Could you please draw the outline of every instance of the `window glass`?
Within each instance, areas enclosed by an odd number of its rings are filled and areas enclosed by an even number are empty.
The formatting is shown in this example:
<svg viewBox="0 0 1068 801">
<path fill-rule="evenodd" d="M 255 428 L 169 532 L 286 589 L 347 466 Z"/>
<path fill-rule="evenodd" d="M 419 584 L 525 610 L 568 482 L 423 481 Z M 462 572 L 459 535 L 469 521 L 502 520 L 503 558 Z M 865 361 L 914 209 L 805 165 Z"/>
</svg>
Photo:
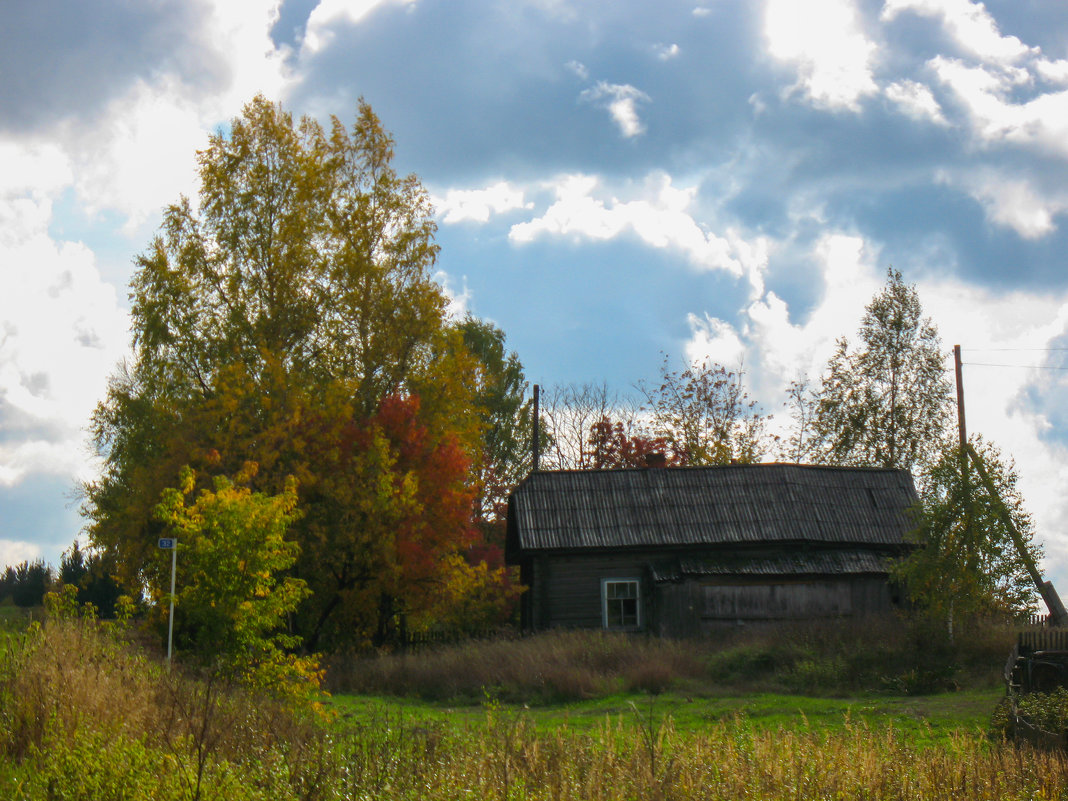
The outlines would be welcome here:
<svg viewBox="0 0 1068 801">
<path fill-rule="evenodd" d="M 628 580 L 604 580 L 603 587 L 604 621 L 607 628 L 636 628 L 640 627 L 639 604 L 639 580 L 626 579 Z"/>
</svg>

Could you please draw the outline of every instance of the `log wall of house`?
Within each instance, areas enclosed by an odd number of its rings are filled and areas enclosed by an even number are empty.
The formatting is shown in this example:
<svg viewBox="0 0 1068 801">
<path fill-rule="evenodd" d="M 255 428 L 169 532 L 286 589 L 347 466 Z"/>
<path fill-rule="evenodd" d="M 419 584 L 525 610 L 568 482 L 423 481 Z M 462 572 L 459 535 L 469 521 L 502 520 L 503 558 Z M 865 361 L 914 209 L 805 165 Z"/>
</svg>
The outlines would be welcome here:
<svg viewBox="0 0 1068 801">
<path fill-rule="evenodd" d="M 776 621 L 805 620 L 841 617 L 858 617 L 886 613 L 893 608 L 891 589 L 885 576 L 853 575 L 838 577 L 783 577 L 755 580 L 751 577 L 721 578 L 709 581 L 692 578 L 676 583 L 662 584 L 655 588 L 656 617 L 652 630 L 661 635 L 686 637 L 721 630 L 723 626 Z"/>
<path fill-rule="evenodd" d="M 541 555 L 531 560 L 530 579 L 528 583 L 530 599 L 529 605 L 532 627 L 536 629 L 555 627 L 580 628 L 598 628 L 602 626 L 601 583 L 603 579 L 639 579 L 641 583 L 642 619 L 648 621 L 650 613 L 651 586 L 646 567 L 653 553 L 622 553 L 591 555 Z"/>
<path fill-rule="evenodd" d="M 885 612 L 893 607 L 890 588 L 885 577 L 868 575 L 808 577 L 688 577 L 678 582 L 653 583 L 648 571 L 649 562 L 664 556 L 661 551 L 609 554 L 541 554 L 529 560 L 521 578 L 529 588 L 524 599 L 524 625 L 537 630 L 556 627 L 575 628 L 600 628 L 602 624 L 602 579 L 640 579 L 643 629 L 666 636 L 693 636 L 732 624 L 779 620 L 798 620 L 869 615 Z"/>
</svg>

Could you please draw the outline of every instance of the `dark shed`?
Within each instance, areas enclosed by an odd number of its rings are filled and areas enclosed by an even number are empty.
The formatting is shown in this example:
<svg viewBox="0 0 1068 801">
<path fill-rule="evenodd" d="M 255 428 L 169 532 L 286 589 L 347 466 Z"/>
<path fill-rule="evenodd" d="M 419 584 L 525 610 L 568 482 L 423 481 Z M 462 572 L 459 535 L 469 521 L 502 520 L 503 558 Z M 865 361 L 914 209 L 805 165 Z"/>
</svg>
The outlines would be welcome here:
<svg viewBox="0 0 1068 801">
<path fill-rule="evenodd" d="M 784 464 L 757 464 L 693 468 L 536 472 L 527 477 L 510 496 L 508 505 L 506 559 L 520 566 L 521 582 L 528 587 L 521 604 L 524 627 L 536 629 L 565 626 L 647 630 L 669 635 L 687 635 L 738 622 L 863 615 L 887 611 L 897 602 L 889 578 L 889 562 L 909 550 L 903 535 L 910 529 L 909 508 L 918 501 L 910 473 L 901 470 L 825 467 Z"/>
</svg>

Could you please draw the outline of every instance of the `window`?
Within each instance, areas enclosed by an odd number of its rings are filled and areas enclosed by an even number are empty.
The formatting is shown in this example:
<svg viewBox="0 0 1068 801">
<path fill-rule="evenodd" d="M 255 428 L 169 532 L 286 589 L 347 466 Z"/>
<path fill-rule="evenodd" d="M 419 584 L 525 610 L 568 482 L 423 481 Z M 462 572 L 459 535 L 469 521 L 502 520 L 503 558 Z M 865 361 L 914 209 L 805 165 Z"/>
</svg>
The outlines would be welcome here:
<svg viewBox="0 0 1068 801">
<path fill-rule="evenodd" d="M 605 629 L 637 629 L 641 627 L 640 581 L 636 579 L 602 579 L 602 600 L 603 624 Z"/>
</svg>

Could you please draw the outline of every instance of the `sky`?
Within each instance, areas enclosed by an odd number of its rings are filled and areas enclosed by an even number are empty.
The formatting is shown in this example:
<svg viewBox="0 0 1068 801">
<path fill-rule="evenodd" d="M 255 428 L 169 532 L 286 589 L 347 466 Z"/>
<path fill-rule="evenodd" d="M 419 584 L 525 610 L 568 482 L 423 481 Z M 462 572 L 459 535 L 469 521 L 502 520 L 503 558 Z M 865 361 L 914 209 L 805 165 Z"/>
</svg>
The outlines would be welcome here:
<svg viewBox="0 0 1068 801">
<path fill-rule="evenodd" d="M 352 122 L 362 96 L 396 139 L 396 166 L 418 175 L 435 202 L 438 226 L 438 276 L 458 313 L 469 312 L 499 325 L 535 384 L 601 383 L 633 395 L 636 382 L 654 380 L 665 357 L 673 367 L 708 359 L 744 373 L 749 392 L 781 425 L 787 384 L 804 375 L 818 380 L 839 336 L 854 341 L 863 310 L 893 267 L 914 285 L 946 348 L 962 347 L 968 425 L 1014 459 L 1050 575 L 1068 592 L 1068 362 L 1068 6 L 1049 0 L 700 0 L 652 3 L 636 0 L 152 0 L 7 0 L 0 9 L 0 565 L 38 557 L 54 563 L 82 532 L 77 488 L 98 469 L 85 427 L 110 375 L 130 351 L 128 284 L 136 255 L 147 248 L 167 204 L 197 193 L 196 152 L 259 92 L 298 115 Z"/>
</svg>

